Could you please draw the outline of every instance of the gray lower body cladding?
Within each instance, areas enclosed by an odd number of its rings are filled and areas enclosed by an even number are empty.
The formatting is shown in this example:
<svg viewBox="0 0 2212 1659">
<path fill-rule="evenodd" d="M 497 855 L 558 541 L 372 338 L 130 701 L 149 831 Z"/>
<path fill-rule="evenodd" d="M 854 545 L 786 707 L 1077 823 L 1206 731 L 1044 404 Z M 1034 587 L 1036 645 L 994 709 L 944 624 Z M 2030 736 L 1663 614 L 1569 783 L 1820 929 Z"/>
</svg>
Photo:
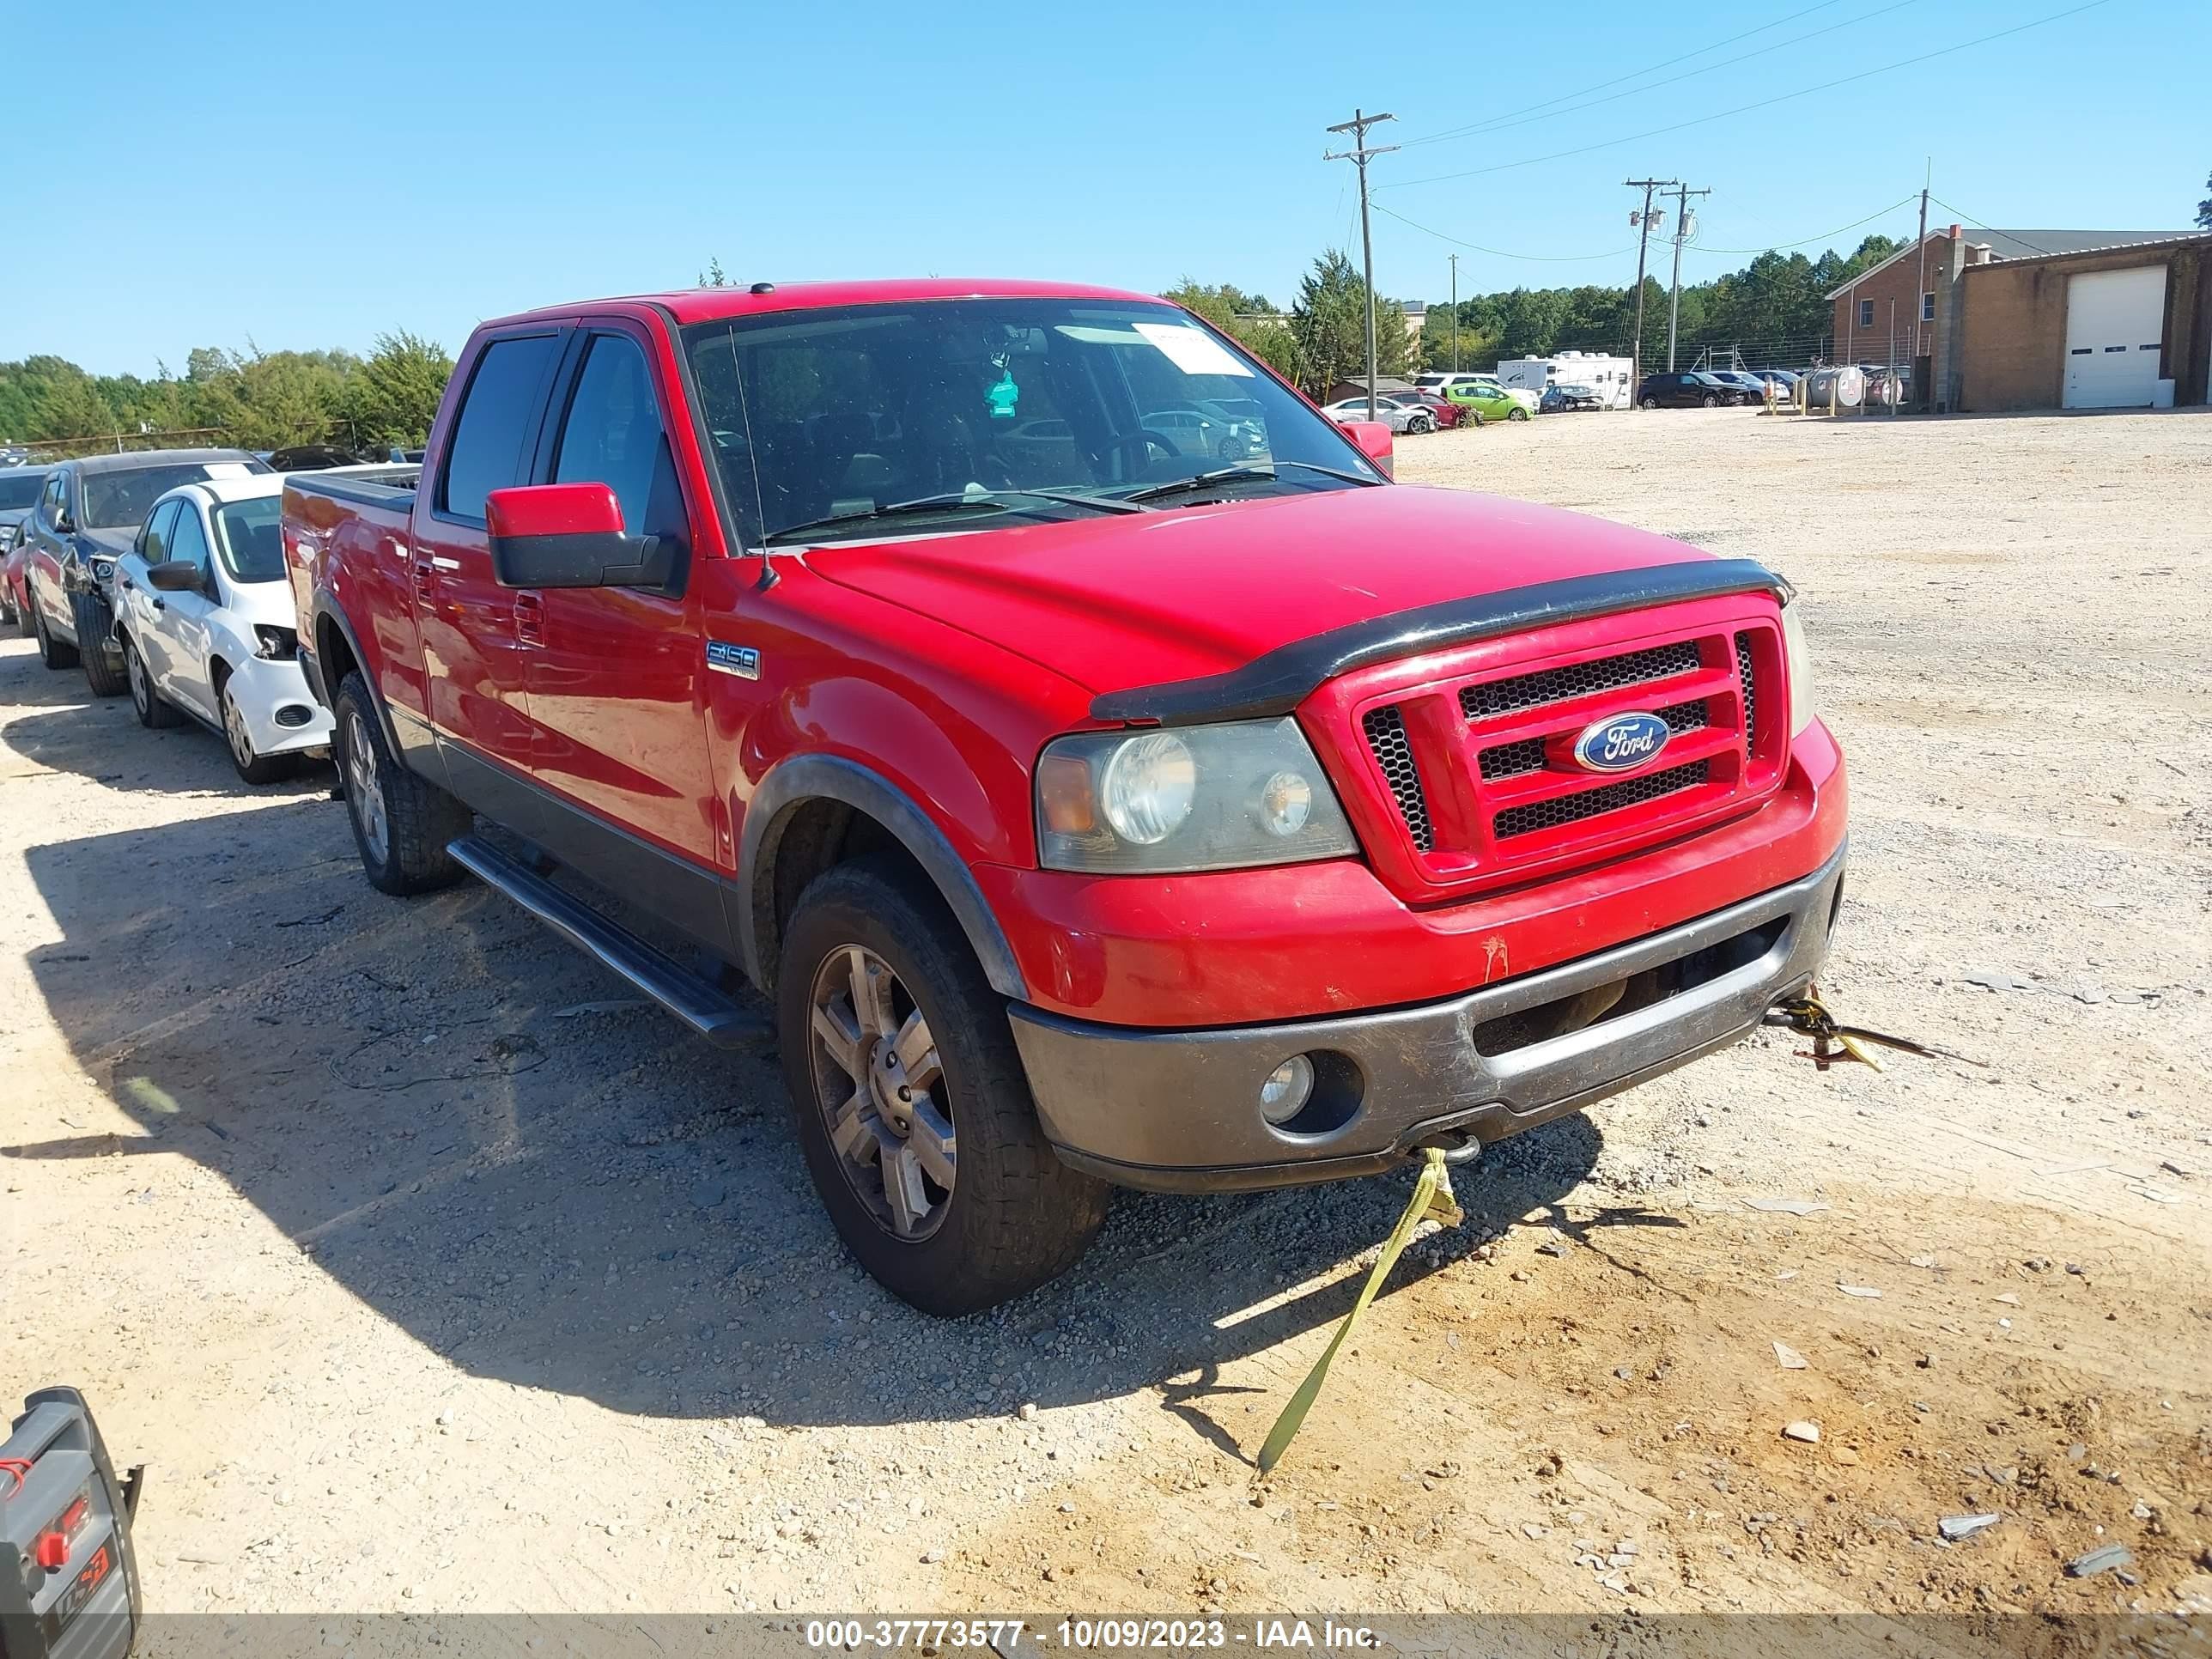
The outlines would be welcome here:
<svg viewBox="0 0 2212 1659">
<path fill-rule="evenodd" d="M 1842 848 L 1818 871 L 1726 908 L 1583 958 L 1437 1002 L 1387 1011 L 1228 1029 L 1170 1030 L 1100 1025 L 1015 1004 L 1012 1024 L 1047 1135 L 1066 1162 L 1127 1186 L 1198 1193 L 1300 1184 L 1381 1172 L 1424 1145 L 1495 1141 L 1586 1106 L 1736 1041 L 1757 1027 L 1768 1006 L 1808 985 L 1822 963 L 1845 869 Z M 1259 1087 L 1279 1066 L 1302 1054 L 1315 1066 L 1310 1104 L 1279 1128 L 1260 1114 Z"/>
</svg>

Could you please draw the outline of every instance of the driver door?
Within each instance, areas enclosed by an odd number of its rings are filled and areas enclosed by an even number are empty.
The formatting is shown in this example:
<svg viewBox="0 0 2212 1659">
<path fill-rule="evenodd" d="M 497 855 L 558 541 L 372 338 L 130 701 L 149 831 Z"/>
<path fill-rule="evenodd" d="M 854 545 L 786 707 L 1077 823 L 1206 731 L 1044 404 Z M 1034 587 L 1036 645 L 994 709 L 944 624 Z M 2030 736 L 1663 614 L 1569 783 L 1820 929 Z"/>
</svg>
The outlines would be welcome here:
<svg viewBox="0 0 2212 1659">
<path fill-rule="evenodd" d="M 220 723 L 209 671 L 210 616 L 217 603 L 213 597 L 212 550 L 198 504 L 188 501 L 181 504 L 172 531 L 168 551 L 171 560 L 191 562 L 200 573 L 201 586 L 190 590 L 161 593 L 158 629 L 164 657 L 163 669 L 155 684 L 165 697 L 212 723 Z"/>
</svg>

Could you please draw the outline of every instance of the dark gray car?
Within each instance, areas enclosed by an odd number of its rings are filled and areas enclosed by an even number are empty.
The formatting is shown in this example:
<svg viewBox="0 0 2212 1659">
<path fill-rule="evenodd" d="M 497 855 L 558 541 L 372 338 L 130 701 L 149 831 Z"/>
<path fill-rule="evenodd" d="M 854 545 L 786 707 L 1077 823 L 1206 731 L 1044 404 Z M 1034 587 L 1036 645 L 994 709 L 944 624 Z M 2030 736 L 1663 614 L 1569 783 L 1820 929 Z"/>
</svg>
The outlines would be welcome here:
<svg viewBox="0 0 2212 1659">
<path fill-rule="evenodd" d="M 28 544 L 26 578 L 33 627 L 46 667 L 60 670 L 81 663 L 92 691 L 103 697 L 128 690 L 123 658 L 112 631 L 112 581 L 116 561 L 131 549 L 149 508 L 161 495 L 179 485 L 237 472 L 266 473 L 268 466 L 244 451 L 210 448 L 165 450 L 92 457 L 60 462 L 49 470 L 35 504 L 23 524 L 23 538 Z"/>
</svg>

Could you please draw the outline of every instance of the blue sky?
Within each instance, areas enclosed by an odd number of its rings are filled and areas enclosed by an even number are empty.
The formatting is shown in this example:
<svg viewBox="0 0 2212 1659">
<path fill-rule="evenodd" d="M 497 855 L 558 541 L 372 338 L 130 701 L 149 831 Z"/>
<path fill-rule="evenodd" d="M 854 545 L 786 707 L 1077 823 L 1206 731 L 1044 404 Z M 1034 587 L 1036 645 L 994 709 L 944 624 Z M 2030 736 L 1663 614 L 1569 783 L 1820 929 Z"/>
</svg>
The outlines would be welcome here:
<svg viewBox="0 0 2212 1659">
<path fill-rule="evenodd" d="M 1490 131 L 1416 144 L 1375 162 L 1378 208 L 1504 253 L 1607 256 L 1542 264 L 1461 249 L 1461 289 L 1632 280 L 1628 176 L 1675 176 L 1713 189 L 1684 274 L 1699 279 L 1744 263 L 1743 249 L 1819 236 L 1917 191 L 1930 155 L 1936 196 L 1997 227 L 2185 228 L 2212 161 L 2184 84 L 2212 61 L 2212 6 L 2203 0 L 2112 0 L 2038 28 L 1746 113 L 1741 106 L 1960 44 L 2080 3 L 2071 0 L 1724 0 L 1684 8 L 1604 3 L 1433 7 L 975 4 L 526 6 L 495 0 L 280 9 L 105 0 L 16 17 L 5 29 L 9 62 L 55 70 L 8 81 L 13 251 L 0 264 L 0 360 L 55 351 L 100 373 L 179 368 L 193 345 L 365 348 L 377 331 L 404 326 L 457 347 L 477 319 L 536 304 L 688 284 L 712 255 L 738 280 L 913 274 L 1044 276 L 1158 289 L 1187 273 L 1287 298 L 1304 263 L 1325 244 L 1357 246 L 1356 195 L 1322 129 L 1361 105 L 1400 117 L 1375 142 L 1406 142 L 1484 122 Z M 1451 244 L 1377 213 L 1377 287 L 1397 296 L 1442 298 Z M 1835 237 L 1846 248 L 1869 228 L 1910 234 L 1911 209 Z M 1726 111 L 1725 118 L 1619 144 L 1607 142 Z M 1759 32 L 1638 78 L 1638 71 L 1754 29 Z M 1650 84 L 1772 46 L 1732 68 Z"/>
</svg>

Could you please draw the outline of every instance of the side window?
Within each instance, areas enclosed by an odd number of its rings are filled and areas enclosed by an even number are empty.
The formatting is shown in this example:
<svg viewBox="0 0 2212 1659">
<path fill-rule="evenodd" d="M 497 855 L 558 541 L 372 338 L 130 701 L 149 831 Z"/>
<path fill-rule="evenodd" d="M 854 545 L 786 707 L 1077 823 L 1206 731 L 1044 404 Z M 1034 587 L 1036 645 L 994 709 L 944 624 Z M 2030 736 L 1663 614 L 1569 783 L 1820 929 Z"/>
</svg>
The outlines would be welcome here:
<svg viewBox="0 0 2212 1659">
<path fill-rule="evenodd" d="M 58 524 L 66 492 L 65 476 L 58 471 L 46 485 L 40 511 L 42 518 L 50 528 Z"/>
<path fill-rule="evenodd" d="M 437 504 L 442 510 L 459 517 L 481 520 L 489 490 L 515 485 L 521 478 L 525 447 L 538 406 L 538 395 L 558 342 L 557 337 L 550 334 L 499 340 L 489 344 L 478 360 L 448 443 Z"/>
<path fill-rule="evenodd" d="M 139 550 L 149 566 L 165 562 L 171 556 L 167 550 L 172 541 L 173 521 L 182 504 L 178 501 L 169 501 L 160 506 L 149 520 L 142 538 Z"/>
<path fill-rule="evenodd" d="M 646 360 L 638 344 L 626 335 L 600 334 L 592 338 L 561 429 L 554 482 L 600 481 L 612 487 L 621 505 L 625 531 L 631 534 L 659 533 L 672 527 L 668 518 L 675 506 L 673 471 Z M 656 483 L 665 483 L 665 505 L 655 501 Z"/>
<path fill-rule="evenodd" d="M 171 531 L 167 553 L 171 559 L 192 562 L 204 575 L 210 563 L 210 550 L 197 509 L 180 504 Z"/>
</svg>

